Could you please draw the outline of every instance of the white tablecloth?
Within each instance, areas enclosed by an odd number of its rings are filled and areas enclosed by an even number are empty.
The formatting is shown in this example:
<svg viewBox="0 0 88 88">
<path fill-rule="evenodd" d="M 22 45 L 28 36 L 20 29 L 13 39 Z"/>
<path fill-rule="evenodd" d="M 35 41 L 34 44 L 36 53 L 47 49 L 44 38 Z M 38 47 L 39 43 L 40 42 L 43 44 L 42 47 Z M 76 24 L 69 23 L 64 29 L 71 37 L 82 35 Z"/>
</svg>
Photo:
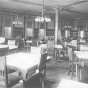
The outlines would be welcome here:
<svg viewBox="0 0 88 88">
<path fill-rule="evenodd" d="M 62 45 L 55 45 L 55 48 L 58 49 L 62 49 L 63 48 Z M 47 44 L 42 44 L 38 47 L 47 48 Z"/>
<path fill-rule="evenodd" d="M 26 73 L 32 71 L 32 69 L 34 66 L 36 70 L 38 65 L 38 64 L 40 60 L 41 54 L 36 54 L 30 53 L 32 54 L 26 53 L 17 53 L 13 54 L 6 56 L 7 64 L 7 66 L 11 66 L 12 68 L 22 72 L 24 80 L 25 78 L 26 80 L 25 76 L 26 78 Z"/>
<path fill-rule="evenodd" d="M 88 88 L 88 84 L 83 83 L 71 80 L 65 79 L 63 79 L 60 84 L 59 84 L 57 88 Z"/>
<path fill-rule="evenodd" d="M 57 49 L 61 49 L 64 48 L 60 45 L 55 45 L 55 48 Z"/>
<path fill-rule="evenodd" d="M 17 46 L 11 45 L 7 45 L 9 46 L 9 50 L 16 49 L 19 47 Z"/>
<path fill-rule="evenodd" d="M 79 59 L 84 60 L 88 60 L 88 51 L 74 51 L 75 54 Z"/>
<path fill-rule="evenodd" d="M 28 40 L 27 39 L 26 43 L 32 43 L 32 41 Z"/>
<path fill-rule="evenodd" d="M 80 64 L 83 68 L 85 64 L 86 65 L 88 62 L 88 51 L 74 51 L 74 53 L 76 56 L 79 62 L 78 66 L 77 64 L 76 67 L 76 79 L 77 81 L 81 80 L 81 76 L 82 78 L 81 73 L 81 69 L 79 69 Z M 84 64 L 84 62 L 85 62 L 85 63 Z M 84 74 L 85 74 L 85 73 L 84 72 Z"/>
<path fill-rule="evenodd" d="M 9 50 L 16 49 L 18 48 L 18 46 L 12 45 L 0 45 L 0 49 L 1 48 L 9 47 Z"/>
</svg>

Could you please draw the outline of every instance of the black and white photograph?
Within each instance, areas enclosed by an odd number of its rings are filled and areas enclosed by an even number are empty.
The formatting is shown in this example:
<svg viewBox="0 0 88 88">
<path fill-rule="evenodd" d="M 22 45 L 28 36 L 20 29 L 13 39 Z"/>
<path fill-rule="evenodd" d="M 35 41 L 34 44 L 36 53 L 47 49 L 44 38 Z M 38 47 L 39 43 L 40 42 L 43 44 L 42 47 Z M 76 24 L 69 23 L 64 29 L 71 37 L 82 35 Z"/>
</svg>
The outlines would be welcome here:
<svg viewBox="0 0 88 88">
<path fill-rule="evenodd" d="M 0 0 L 0 88 L 88 88 L 88 0 Z"/>
</svg>

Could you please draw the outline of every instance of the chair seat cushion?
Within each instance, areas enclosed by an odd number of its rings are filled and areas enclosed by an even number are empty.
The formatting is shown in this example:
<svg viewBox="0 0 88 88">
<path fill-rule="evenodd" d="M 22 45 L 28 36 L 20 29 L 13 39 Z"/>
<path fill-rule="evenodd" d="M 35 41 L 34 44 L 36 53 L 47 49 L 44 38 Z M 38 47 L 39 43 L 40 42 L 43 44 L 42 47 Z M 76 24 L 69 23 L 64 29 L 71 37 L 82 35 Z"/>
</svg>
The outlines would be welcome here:
<svg viewBox="0 0 88 88">
<path fill-rule="evenodd" d="M 10 87 L 18 83 L 19 83 L 20 79 L 20 77 L 15 75 L 9 74 L 8 77 L 8 86 Z"/>
</svg>

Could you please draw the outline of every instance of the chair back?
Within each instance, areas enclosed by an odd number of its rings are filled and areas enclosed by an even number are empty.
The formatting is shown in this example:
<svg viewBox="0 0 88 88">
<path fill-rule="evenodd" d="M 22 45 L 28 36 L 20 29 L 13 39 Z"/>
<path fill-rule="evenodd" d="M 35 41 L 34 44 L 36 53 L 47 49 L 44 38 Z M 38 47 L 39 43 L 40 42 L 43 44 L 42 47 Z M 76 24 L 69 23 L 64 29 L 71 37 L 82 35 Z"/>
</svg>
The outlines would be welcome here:
<svg viewBox="0 0 88 88">
<path fill-rule="evenodd" d="M 8 40 L 8 45 L 15 45 L 15 40 Z"/>
<path fill-rule="evenodd" d="M 5 42 L 5 38 L 4 37 L 0 37 L 0 44 Z"/>
<path fill-rule="evenodd" d="M 74 46 L 74 50 L 77 50 L 77 46 L 78 48 L 77 44 L 77 40 L 72 40 L 71 43 L 72 46 Z"/>
<path fill-rule="evenodd" d="M 0 86 L 5 86 L 5 88 L 7 88 L 7 83 L 8 77 L 7 79 L 7 74 L 6 61 L 6 55 L 7 55 L 9 50 L 8 45 L 7 47 L 1 48 L 0 49 Z"/>
<path fill-rule="evenodd" d="M 80 51 L 88 51 L 88 45 L 80 45 L 79 48 L 80 46 Z"/>
<path fill-rule="evenodd" d="M 55 44 L 52 42 L 48 42 L 47 44 L 47 48 L 50 49 L 55 49 Z"/>
<path fill-rule="evenodd" d="M 46 69 L 46 63 L 47 57 L 47 53 L 43 53 L 42 55 L 41 53 L 41 56 L 38 68 L 40 72 L 45 69 Z"/>
<path fill-rule="evenodd" d="M 77 40 L 72 40 L 71 43 L 73 46 L 77 46 Z"/>
<path fill-rule="evenodd" d="M 68 56 L 70 61 L 72 61 L 73 57 L 73 55 L 72 48 L 68 47 Z"/>
<path fill-rule="evenodd" d="M 52 42 L 48 42 L 47 45 L 47 50 L 48 54 L 49 54 L 51 55 L 55 53 L 55 44 Z"/>
<path fill-rule="evenodd" d="M 47 53 L 47 48 L 41 47 L 41 54 L 46 53 Z"/>
<path fill-rule="evenodd" d="M 42 54 L 41 53 L 41 48 L 39 47 L 31 47 L 31 52 L 30 53 Z"/>
</svg>

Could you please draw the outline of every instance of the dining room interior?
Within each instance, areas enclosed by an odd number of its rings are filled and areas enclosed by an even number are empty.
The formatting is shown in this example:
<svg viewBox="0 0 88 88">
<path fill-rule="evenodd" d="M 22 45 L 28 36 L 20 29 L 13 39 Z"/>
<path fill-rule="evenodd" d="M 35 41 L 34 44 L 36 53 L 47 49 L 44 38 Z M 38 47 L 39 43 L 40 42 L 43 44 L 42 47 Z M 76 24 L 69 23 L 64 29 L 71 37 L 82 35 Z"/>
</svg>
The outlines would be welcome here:
<svg viewBox="0 0 88 88">
<path fill-rule="evenodd" d="M 0 88 L 74 88 L 78 87 L 83 88 L 88 88 L 88 1 L 86 0 L 0 0 Z"/>
</svg>

